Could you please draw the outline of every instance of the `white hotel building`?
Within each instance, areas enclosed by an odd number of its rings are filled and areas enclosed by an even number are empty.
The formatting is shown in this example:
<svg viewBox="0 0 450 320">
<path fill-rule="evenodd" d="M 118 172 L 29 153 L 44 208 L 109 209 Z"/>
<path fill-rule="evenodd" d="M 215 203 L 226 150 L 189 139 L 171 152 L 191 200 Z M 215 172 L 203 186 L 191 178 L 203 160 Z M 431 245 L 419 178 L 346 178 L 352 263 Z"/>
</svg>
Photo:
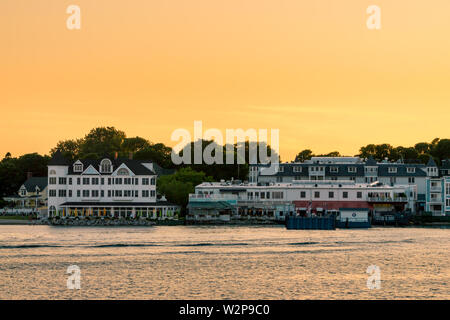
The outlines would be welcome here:
<svg viewBox="0 0 450 320">
<path fill-rule="evenodd" d="M 156 185 L 157 176 L 152 162 L 141 160 L 104 158 L 99 160 L 78 160 L 72 163 L 67 162 L 63 157 L 60 152 L 56 152 L 48 166 L 48 217 L 89 216 L 127 217 L 146 217 L 158 219 L 172 218 L 181 208 L 164 200 L 157 200 Z"/>
</svg>

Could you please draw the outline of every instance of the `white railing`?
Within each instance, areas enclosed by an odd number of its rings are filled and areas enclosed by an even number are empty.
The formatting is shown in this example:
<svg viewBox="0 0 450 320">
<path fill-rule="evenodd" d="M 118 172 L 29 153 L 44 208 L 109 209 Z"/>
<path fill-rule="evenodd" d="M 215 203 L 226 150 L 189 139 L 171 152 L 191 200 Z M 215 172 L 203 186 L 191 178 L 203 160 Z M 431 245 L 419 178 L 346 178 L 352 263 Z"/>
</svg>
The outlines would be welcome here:
<svg viewBox="0 0 450 320">
<path fill-rule="evenodd" d="M 240 198 L 236 195 L 226 194 L 189 194 L 189 200 L 215 200 L 219 201 L 226 200 L 237 200 Z"/>
</svg>

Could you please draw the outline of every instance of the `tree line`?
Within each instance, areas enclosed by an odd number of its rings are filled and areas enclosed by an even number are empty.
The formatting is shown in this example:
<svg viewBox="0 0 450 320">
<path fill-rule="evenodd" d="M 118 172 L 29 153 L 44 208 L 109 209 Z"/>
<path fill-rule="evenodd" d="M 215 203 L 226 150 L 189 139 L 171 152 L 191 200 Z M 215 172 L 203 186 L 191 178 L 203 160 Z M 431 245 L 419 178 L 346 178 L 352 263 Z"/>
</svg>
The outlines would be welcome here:
<svg viewBox="0 0 450 320">
<path fill-rule="evenodd" d="M 232 146 L 216 146 L 222 150 L 224 164 L 194 164 L 194 155 L 191 151 L 191 164 L 174 165 L 171 158 L 172 148 L 162 143 L 154 143 L 142 137 L 127 137 L 126 133 L 113 127 L 100 127 L 92 129 L 84 138 L 59 141 L 55 147 L 50 150 L 50 155 L 40 155 L 36 153 L 26 154 L 14 159 L 9 152 L 0 162 L 0 197 L 15 194 L 26 179 L 29 171 L 35 176 L 46 176 L 48 163 L 54 153 L 59 150 L 65 158 L 71 161 L 78 159 L 100 159 L 104 157 L 114 157 L 116 153 L 119 157 L 128 158 L 131 153 L 134 159 L 143 160 L 150 160 L 162 167 L 168 169 L 176 169 L 175 174 L 159 177 L 157 184 L 158 192 L 165 195 L 169 201 L 184 206 L 188 203 L 188 193 L 193 193 L 196 185 L 204 181 L 218 181 L 222 179 L 228 180 L 232 178 L 240 180 L 248 180 L 249 155 L 252 142 L 236 143 Z M 431 155 L 439 164 L 443 159 L 450 158 L 450 139 L 436 139 L 429 143 L 425 142 L 418 143 L 411 147 L 394 147 L 388 144 L 369 144 L 360 148 L 359 156 L 366 159 L 370 156 L 379 161 L 386 160 L 390 161 L 419 162 L 426 163 Z M 311 150 L 307 149 L 297 153 L 295 161 L 305 161 L 314 156 L 341 156 L 338 151 L 320 155 L 314 155 Z M 201 144 L 202 151 L 214 141 L 199 140 L 190 143 L 189 147 L 192 152 L 196 143 Z M 273 151 L 269 145 L 262 144 L 256 146 L 258 156 L 261 147 L 265 149 L 269 157 Z M 225 158 L 229 149 L 233 151 L 234 164 L 226 164 Z M 237 164 L 238 158 L 242 158 L 238 151 L 242 147 L 245 155 L 242 164 Z M 187 150 L 188 145 L 179 152 L 180 156 Z"/>
<path fill-rule="evenodd" d="M 431 156 L 437 164 L 441 164 L 442 160 L 450 158 L 450 139 L 443 139 L 435 138 L 430 143 L 426 142 L 417 143 L 412 147 L 407 147 L 399 146 L 395 147 L 389 144 L 369 144 L 360 148 L 359 152 L 356 156 L 363 158 L 367 158 L 371 157 L 378 161 L 382 161 L 395 162 L 400 161 L 404 163 L 421 163 L 426 164 Z M 334 151 L 327 154 L 323 154 L 315 155 L 312 150 L 306 149 L 301 151 L 296 155 L 295 160 L 297 162 L 302 162 L 310 159 L 315 156 L 330 156 L 337 157 L 342 156 L 338 151 Z"/>
</svg>

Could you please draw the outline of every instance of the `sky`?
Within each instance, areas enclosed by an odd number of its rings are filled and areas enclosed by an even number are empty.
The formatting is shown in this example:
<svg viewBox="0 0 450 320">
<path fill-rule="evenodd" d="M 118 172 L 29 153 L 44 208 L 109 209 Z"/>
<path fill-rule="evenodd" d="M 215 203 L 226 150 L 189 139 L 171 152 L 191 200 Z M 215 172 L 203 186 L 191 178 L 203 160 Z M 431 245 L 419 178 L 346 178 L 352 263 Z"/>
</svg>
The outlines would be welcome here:
<svg viewBox="0 0 450 320">
<path fill-rule="evenodd" d="M 363 144 L 376 143 L 409 146 L 438 137 L 449 138 L 450 80 L 450 0 L 421 1 L 405 0 L 215 0 L 177 0 L 161 1 L 139 0 L 1 0 L 0 5 L 0 120 L 0 159 L 9 151 L 14 156 L 32 152 L 47 154 L 60 140 L 81 138 L 96 126 L 114 126 L 131 136 L 141 136 L 152 141 L 174 146 L 179 142 L 170 140 L 173 130 L 184 127 L 193 134 L 194 120 L 202 120 L 204 129 L 217 128 L 225 134 L 225 129 L 279 129 L 280 154 L 283 161 L 292 160 L 299 151 L 308 148 L 318 154 L 338 150 L 345 155 L 355 155 Z M 66 8 L 73 3 L 81 8 L 81 30 L 68 30 Z M 372 4 L 381 8 L 381 30 L 369 30 L 365 24 L 369 16 L 365 11 Z"/>
</svg>

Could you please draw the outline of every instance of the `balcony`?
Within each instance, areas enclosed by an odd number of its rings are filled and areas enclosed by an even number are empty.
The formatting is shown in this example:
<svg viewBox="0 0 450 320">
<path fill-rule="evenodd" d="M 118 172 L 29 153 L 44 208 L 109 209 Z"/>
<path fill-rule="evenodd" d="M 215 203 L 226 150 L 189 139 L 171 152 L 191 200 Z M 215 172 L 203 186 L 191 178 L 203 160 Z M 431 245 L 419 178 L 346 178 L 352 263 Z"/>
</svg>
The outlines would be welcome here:
<svg viewBox="0 0 450 320">
<path fill-rule="evenodd" d="M 406 202 L 408 201 L 407 197 L 398 197 L 390 198 L 392 197 L 387 197 L 371 196 L 373 197 L 368 197 L 367 200 L 369 202 L 380 202 L 384 203 L 399 202 Z"/>
<path fill-rule="evenodd" d="M 442 190 L 441 186 L 431 186 L 430 189 L 431 192 L 441 192 Z"/>
<path fill-rule="evenodd" d="M 189 194 L 189 201 L 220 201 L 235 200 L 235 201 L 240 199 L 241 198 L 236 195 L 230 194 Z"/>
</svg>

